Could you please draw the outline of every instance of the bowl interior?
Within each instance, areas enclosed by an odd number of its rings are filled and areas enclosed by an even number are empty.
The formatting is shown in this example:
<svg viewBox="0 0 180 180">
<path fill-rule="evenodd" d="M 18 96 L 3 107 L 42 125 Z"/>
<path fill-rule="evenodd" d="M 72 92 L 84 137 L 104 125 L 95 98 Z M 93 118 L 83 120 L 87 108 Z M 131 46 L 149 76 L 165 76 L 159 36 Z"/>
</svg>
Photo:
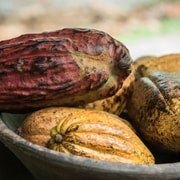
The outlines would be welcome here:
<svg viewBox="0 0 180 180">
<path fill-rule="evenodd" d="M 5 113 L 1 113 L 0 119 L 1 117 L 1 119 L 6 125 L 9 129 L 15 132 L 17 129 L 21 124 L 27 116 L 29 114 L 19 114 Z"/>
</svg>

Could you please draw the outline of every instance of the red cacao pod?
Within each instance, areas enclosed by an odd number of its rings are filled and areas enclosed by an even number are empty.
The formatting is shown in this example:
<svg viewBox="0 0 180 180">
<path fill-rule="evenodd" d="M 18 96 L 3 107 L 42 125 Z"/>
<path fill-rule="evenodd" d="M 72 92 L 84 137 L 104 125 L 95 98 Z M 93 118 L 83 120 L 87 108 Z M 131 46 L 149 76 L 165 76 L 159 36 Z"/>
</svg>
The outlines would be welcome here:
<svg viewBox="0 0 180 180">
<path fill-rule="evenodd" d="M 131 70 L 131 59 L 128 50 L 123 44 L 116 40 L 106 33 L 101 31 L 89 29 L 77 29 L 68 28 L 52 32 L 46 32 L 38 34 L 26 34 L 9 40 L 1 41 L 0 44 L 0 79 L 1 83 L 0 88 L 0 111 L 6 111 L 29 110 L 51 106 L 75 106 L 84 104 L 108 97 L 114 95 L 121 87 L 123 82 L 129 74 Z"/>
</svg>

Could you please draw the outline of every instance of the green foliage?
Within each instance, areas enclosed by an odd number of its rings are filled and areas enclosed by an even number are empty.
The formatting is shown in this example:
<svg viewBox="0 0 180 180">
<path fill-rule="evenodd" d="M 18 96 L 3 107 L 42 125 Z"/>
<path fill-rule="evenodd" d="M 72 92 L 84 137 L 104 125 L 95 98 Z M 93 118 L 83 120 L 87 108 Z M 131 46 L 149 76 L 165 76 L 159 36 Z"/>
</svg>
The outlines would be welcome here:
<svg viewBox="0 0 180 180">
<path fill-rule="evenodd" d="M 128 33 L 121 36 L 114 37 L 117 39 L 123 41 L 135 41 L 139 39 L 149 38 L 150 37 L 162 35 L 171 33 L 175 33 L 180 32 L 180 18 L 162 18 L 160 21 L 159 26 L 155 28 L 152 29 L 146 26 L 142 26 L 137 28 L 134 30 L 128 32 Z"/>
</svg>

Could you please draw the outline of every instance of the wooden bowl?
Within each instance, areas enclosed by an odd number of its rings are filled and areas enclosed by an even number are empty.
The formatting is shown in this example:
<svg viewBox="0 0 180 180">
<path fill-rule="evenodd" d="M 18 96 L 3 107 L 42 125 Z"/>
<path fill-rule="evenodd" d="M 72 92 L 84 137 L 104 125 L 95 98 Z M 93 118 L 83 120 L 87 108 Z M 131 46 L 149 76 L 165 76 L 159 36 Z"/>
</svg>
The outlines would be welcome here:
<svg viewBox="0 0 180 180">
<path fill-rule="evenodd" d="M 95 179 L 112 180 L 119 179 L 127 180 L 131 179 L 135 180 L 138 179 L 155 180 L 180 179 L 180 159 L 178 155 L 175 156 L 162 154 L 155 154 L 155 156 L 158 160 L 157 161 L 158 164 L 152 165 L 136 165 L 121 163 L 114 163 L 97 160 L 92 159 L 78 156 L 70 155 L 64 153 L 53 151 L 27 141 L 16 134 L 16 130 L 26 115 L 20 115 L 8 114 L 2 113 L 0 120 L 0 141 L 12 151 L 15 155 L 33 175 L 37 179 L 47 180 L 66 179 L 64 180 L 71 179 Z"/>
</svg>

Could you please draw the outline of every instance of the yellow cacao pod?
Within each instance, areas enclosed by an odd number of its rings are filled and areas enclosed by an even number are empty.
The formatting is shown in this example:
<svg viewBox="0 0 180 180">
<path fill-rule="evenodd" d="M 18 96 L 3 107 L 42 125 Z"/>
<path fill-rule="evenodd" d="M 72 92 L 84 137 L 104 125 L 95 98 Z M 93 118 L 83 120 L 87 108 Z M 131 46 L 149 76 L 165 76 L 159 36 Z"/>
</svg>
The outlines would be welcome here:
<svg viewBox="0 0 180 180">
<path fill-rule="evenodd" d="M 132 92 L 127 104 L 127 109 L 133 125 L 136 129 L 146 141 L 149 144 L 156 150 L 176 154 L 180 153 L 180 54 L 168 54 L 163 56 L 157 57 L 143 57 L 134 62 L 134 66 L 137 74 L 136 79 L 132 84 L 131 92 Z"/>
<path fill-rule="evenodd" d="M 47 108 L 36 112 L 32 114 L 27 118 L 19 129 L 19 134 L 23 137 L 29 140 L 34 143 L 42 145 L 54 150 L 66 153 L 80 156 L 84 156 L 90 158 L 114 162 L 118 162 L 138 164 L 149 164 L 154 163 L 154 158 L 152 154 L 135 133 L 130 124 L 126 120 L 122 119 L 115 115 L 102 111 L 92 110 L 88 109 L 68 108 L 59 107 L 61 108 Z"/>
</svg>

